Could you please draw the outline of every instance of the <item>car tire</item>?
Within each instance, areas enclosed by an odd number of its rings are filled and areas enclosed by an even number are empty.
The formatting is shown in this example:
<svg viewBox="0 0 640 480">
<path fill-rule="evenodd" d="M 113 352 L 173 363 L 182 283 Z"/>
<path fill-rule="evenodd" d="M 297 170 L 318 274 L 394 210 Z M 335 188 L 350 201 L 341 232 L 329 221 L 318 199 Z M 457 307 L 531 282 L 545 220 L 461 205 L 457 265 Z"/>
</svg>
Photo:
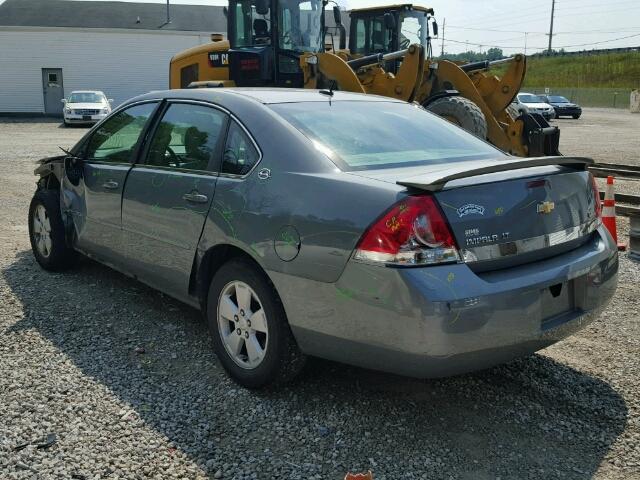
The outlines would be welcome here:
<svg viewBox="0 0 640 480">
<path fill-rule="evenodd" d="M 272 284 L 263 272 L 249 260 L 241 259 L 232 259 L 221 267 L 214 276 L 209 287 L 206 316 L 215 351 L 223 367 L 238 384 L 251 389 L 255 389 L 271 385 L 279 385 L 291 380 L 301 371 L 305 362 L 305 356 L 299 349 L 291 331 L 283 306 Z"/>
<path fill-rule="evenodd" d="M 575 119 L 579 119 L 580 117 L 580 115 L 579 114 L 576 114 L 572 115 L 572 118 Z"/>
<path fill-rule="evenodd" d="M 63 127 L 68 128 L 70 126 L 68 122 L 64 121 L 63 122 Z"/>
<path fill-rule="evenodd" d="M 50 271 L 60 271 L 73 266 L 78 254 L 67 244 L 64 225 L 60 209 L 60 193 L 56 190 L 39 189 L 34 195 L 30 204 L 28 218 L 30 243 L 36 260 L 43 269 Z"/>
<path fill-rule="evenodd" d="M 487 122 L 485 117 L 480 108 L 473 102 L 466 98 L 458 96 L 451 96 L 437 99 L 426 105 L 426 109 L 440 116 L 461 127 L 479 138 L 483 139 L 487 139 Z"/>
</svg>

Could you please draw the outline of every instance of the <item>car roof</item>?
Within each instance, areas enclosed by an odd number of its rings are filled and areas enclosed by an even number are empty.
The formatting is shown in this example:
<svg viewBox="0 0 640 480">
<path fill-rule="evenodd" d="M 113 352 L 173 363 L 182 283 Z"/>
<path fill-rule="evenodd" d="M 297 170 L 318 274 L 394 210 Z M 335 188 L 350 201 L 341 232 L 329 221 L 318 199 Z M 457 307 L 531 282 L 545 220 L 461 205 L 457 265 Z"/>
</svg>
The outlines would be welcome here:
<svg viewBox="0 0 640 480">
<path fill-rule="evenodd" d="M 103 94 L 103 92 L 102 91 L 92 90 L 75 90 L 71 92 L 71 94 L 78 93 L 98 93 Z"/>
<path fill-rule="evenodd" d="M 343 101 L 386 102 L 396 102 L 403 103 L 402 101 L 388 97 L 340 91 L 333 91 L 332 95 L 328 95 L 326 90 L 278 88 L 246 88 L 208 88 L 180 89 L 161 91 L 154 91 L 136 98 L 137 101 L 154 98 L 176 98 L 200 100 L 213 102 L 221 100 L 225 97 L 228 101 L 233 97 L 241 97 L 259 102 L 263 104 L 291 103 L 312 102 Z"/>
</svg>

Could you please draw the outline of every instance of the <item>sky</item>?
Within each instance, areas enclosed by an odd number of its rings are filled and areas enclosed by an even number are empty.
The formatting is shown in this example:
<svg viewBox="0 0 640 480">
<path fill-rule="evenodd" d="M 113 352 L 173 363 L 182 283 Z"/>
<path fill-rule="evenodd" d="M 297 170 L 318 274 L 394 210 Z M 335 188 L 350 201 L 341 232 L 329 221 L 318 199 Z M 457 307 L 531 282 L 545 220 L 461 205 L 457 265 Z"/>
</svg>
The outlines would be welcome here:
<svg viewBox="0 0 640 480">
<path fill-rule="evenodd" d="M 440 38 L 434 41 L 434 53 L 440 53 L 442 46 L 442 32 L 444 24 L 444 52 L 455 53 L 468 50 L 483 51 L 493 46 L 501 47 L 505 54 L 524 52 L 531 54 L 548 48 L 548 37 L 552 0 L 430 0 L 426 2 L 415 2 L 421 5 L 433 7 L 440 27 Z M 586 49 L 640 46 L 640 0 L 613 0 L 609 1 L 585 0 L 556 0 L 555 5 L 553 48 L 564 48 L 569 51 Z M 401 3 L 397 0 L 335 0 L 346 9 L 388 4 Z M 173 4 L 225 5 L 225 0 L 169 0 Z M 134 0 L 152 3 L 165 3 L 167 0 Z"/>
</svg>

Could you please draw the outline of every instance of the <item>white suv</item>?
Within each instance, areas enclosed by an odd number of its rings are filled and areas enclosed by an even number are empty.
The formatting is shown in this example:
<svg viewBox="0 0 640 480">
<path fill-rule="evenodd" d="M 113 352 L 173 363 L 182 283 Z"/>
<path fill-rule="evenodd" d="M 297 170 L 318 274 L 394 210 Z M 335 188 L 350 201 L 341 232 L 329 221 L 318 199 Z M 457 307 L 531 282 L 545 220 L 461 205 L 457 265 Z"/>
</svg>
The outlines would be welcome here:
<svg viewBox="0 0 640 480">
<path fill-rule="evenodd" d="M 521 92 L 517 94 L 513 101 L 513 106 L 517 109 L 519 113 L 537 113 L 542 115 L 545 119 L 549 120 L 555 118 L 555 109 L 535 94 Z"/>
<path fill-rule="evenodd" d="M 107 99 L 104 93 L 100 91 L 73 91 L 67 99 L 61 99 L 65 106 L 63 110 L 64 124 L 66 126 L 73 124 L 92 124 L 101 120 L 111 112 L 111 104 L 114 99 Z"/>
</svg>

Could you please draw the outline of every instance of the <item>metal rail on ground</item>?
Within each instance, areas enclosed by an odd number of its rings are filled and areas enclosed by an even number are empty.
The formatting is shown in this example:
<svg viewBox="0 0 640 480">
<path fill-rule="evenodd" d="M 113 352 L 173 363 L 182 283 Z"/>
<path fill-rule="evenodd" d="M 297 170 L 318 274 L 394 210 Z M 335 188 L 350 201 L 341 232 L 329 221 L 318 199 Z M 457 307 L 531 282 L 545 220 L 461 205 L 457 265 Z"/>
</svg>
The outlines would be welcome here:
<svg viewBox="0 0 640 480">
<path fill-rule="evenodd" d="M 605 163 L 595 163 L 588 167 L 595 177 L 606 177 L 610 175 L 612 176 L 626 178 L 640 178 L 640 166 L 636 165 L 629 165 Z"/>
</svg>

